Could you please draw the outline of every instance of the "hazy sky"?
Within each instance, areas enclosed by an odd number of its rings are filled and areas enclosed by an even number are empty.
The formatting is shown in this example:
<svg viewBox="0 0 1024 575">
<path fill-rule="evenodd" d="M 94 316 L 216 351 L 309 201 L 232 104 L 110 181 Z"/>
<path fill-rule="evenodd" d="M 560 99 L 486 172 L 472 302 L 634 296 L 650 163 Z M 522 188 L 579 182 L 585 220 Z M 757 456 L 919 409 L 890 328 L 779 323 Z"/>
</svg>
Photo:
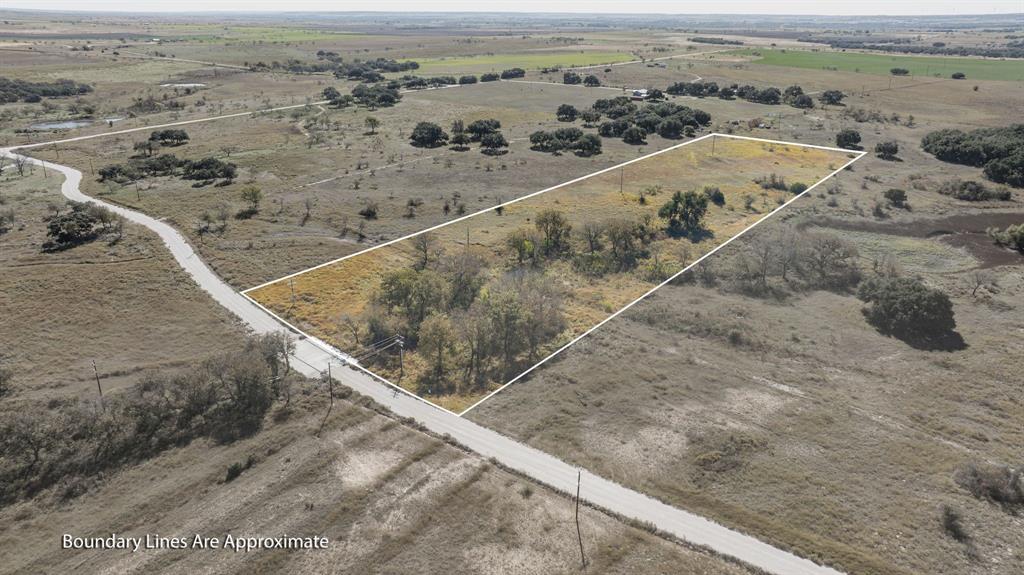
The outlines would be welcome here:
<svg viewBox="0 0 1024 575">
<path fill-rule="evenodd" d="M 290 0 L 285 2 L 269 0 L 0 0 L 0 8 L 18 8 L 50 10 L 129 11 L 361 11 L 365 10 L 405 12 L 442 11 L 489 11 L 574 12 L 632 12 L 722 14 L 728 13 L 825 14 L 848 15 L 883 14 L 955 14 L 1024 13 L 1024 0 L 981 0 L 977 2 L 953 0 L 780 0 L 770 3 L 763 0 L 719 0 L 698 2 L 681 0 L 644 0 L 640 2 L 617 0 L 376 0 L 368 3 L 340 0 Z"/>
</svg>

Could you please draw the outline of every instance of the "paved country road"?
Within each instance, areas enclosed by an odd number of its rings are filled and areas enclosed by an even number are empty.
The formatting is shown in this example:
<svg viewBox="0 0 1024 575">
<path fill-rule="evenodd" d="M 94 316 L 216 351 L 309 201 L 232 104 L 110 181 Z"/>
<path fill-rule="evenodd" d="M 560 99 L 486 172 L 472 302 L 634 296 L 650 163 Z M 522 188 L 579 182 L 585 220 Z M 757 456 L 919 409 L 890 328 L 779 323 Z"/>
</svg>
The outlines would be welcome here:
<svg viewBox="0 0 1024 575">
<path fill-rule="evenodd" d="M 411 417 L 435 433 L 448 435 L 461 444 L 487 458 L 493 458 L 503 465 L 567 493 L 575 492 L 578 468 L 550 455 L 441 409 L 415 397 L 395 392 L 364 372 L 342 367 L 337 355 L 312 339 L 296 340 L 293 366 L 307 377 L 319 377 L 333 361 L 332 374 L 336 380 L 386 406 L 399 416 Z M 665 532 L 778 575 L 839 575 L 839 571 L 821 566 L 699 516 L 673 507 L 586 471 L 582 471 L 581 498 L 601 508 L 648 523 Z M 30 158 L 30 162 L 64 175 L 61 191 L 69 200 L 95 203 L 150 229 L 159 235 L 177 261 L 205 291 L 244 322 L 256 333 L 288 331 L 286 327 L 220 279 L 201 259 L 184 237 L 170 225 L 144 214 L 86 196 L 80 190 L 81 172 L 72 168 Z M 15 157 L 12 148 L 0 148 L 0 155 Z"/>
</svg>

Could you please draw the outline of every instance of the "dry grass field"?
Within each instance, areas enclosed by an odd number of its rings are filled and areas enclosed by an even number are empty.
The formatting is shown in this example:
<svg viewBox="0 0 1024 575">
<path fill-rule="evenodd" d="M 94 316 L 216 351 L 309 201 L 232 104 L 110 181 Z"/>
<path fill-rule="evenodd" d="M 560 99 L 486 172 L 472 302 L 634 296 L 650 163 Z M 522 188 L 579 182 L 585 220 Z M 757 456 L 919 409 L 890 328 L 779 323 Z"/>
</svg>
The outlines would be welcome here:
<svg viewBox="0 0 1024 575">
<path fill-rule="evenodd" d="M 623 219 L 634 221 L 651 220 L 653 229 L 661 227 L 657 211 L 674 192 L 717 187 L 725 194 L 722 207 L 712 204 L 704 224 L 708 237 L 691 238 L 664 236 L 652 242 L 649 250 L 659 256 L 667 278 L 765 215 L 793 195 L 788 190 L 764 189 L 754 180 L 774 174 L 791 183 L 815 184 L 857 156 L 852 153 L 716 136 L 684 145 L 649 158 L 507 204 L 500 213 L 492 209 L 417 236 L 377 248 L 246 292 L 250 297 L 308 333 L 353 354 L 369 342 L 355 339 L 341 318 L 361 318 L 381 288 L 381 282 L 389 273 L 417 266 L 423 241 L 430 241 L 428 259 L 435 262 L 467 250 L 484 262 L 484 284 L 490 284 L 517 266 L 510 259 L 507 239 L 515 230 L 532 228 L 537 216 L 548 209 L 562 213 L 575 231 L 589 223 Z M 662 280 L 636 273 L 615 273 L 594 278 L 573 270 L 572 266 L 556 264 L 560 291 L 564 292 L 566 327 L 556 338 L 545 343 L 537 357 L 543 357 L 631 302 Z M 445 408 L 461 411 L 505 381 L 495 380 L 467 394 L 463 392 L 430 396 Z M 400 381 L 398 365 L 372 363 L 368 366 L 413 391 L 421 360 L 416 353 L 408 354 L 409 376 Z"/>
<path fill-rule="evenodd" d="M 700 80 L 765 88 L 798 85 L 816 100 L 814 109 L 713 98 L 669 97 L 670 102 L 702 109 L 713 117 L 708 131 L 830 146 L 841 128 L 857 129 L 867 156 L 715 256 L 695 275 L 664 288 L 466 416 L 613 480 L 852 574 L 1016 575 L 1024 571 L 1024 525 L 1020 512 L 973 496 L 956 480 L 970 464 L 1021 466 L 1024 425 L 1019 366 L 1024 364 L 1024 256 L 993 244 L 985 228 L 1024 223 L 1020 189 L 1006 201 L 966 202 L 940 192 L 954 179 L 984 181 L 981 169 L 942 163 L 921 150 L 921 138 L 932 130 L 1004 127 L 1024 117 L 1024 84 L 997 70 L 1020 63 L 987 60 L 963 81 L 932 77 L 931 61 L 919 58 L 925 75 L 889 78 L 880 62 L 896 56 L 823 54 L 843 61 L 750 60 L 729 46 L 692 42 L 697 23 L 677 27 L 462 23 L 453 34 L 420 20 L 403 29 L 360 18 L 293 19 L 282 25 L 255 15 L 211 23 L 195 17 L 62 16 L 4 12 L 0 24 L 0 77 L 30 81 L 75 80 L 95 88 L 85 96 L 0 105 L 0 147 L 242 112 L 242 117 L 186 125 L 190 142 L 161 150 L 190 160 L 210 156 L 237 164 L 240 176 L 228 186 L 198 186 L 175 177 L 151 177 L 129 186 L 99 181 L 97 169 L 127 161 L 150 130 L 32 150 L 34 155 L 83 170 L 83 192 L 163 218 L 181 230 L 220 277 L 242 290 L 677 144 L 652 133 L 641 147 L 604 137 L 602 154 L 586 158 L 531 151 L 529 134 L 574 125 L 554 117 L 561 103 L 583 108 L 629 89 Z M 309 381 L 298 389 L 292 413 L 274 412 L 261 434 L 226 445 L 200 440 L 96 478 L 87 493 L 63 502 L 50 492 L 0 509 L 1 572 L 123 572 L 566 573 L 579 571 L 571 501 L 353 401 L 343 401 L 317 440 L 324 390 Z M 18 177 L 8 164 L 0 176 L 0 216 L 13 209 L 16 223 L 0 236 L 0 362 L 14 371 L 14 394 L 0 399 L 0 412 L 94 395 L 93 359 L 108 393 L 117 393 L 156 369 L 168 374 L 243 344 L 241 328 L 184 276 L 156 237 L 130 225 L 120 242 L 97 241 L 58 253 L 41 252 L 50 206 L 63 204 L 53 177 Z M 775 172 L 810 184 L 846 161 L 845 155 L 771 163 L 799 151 L 749 145 L 731 161 L 679 156 L 684 174 L 649 172 L 597 179 L 584 207 L 545 193 L 535 207 L 556 207 L 579 224 L 592 215 L 650 213 L 673 191 L 718 184 L 729 200 L 708 215 L 715 237 L 697 244 L 661 238 L 665 260 L 690 261 L 790 196 L 752 189 L 752 178 Z M 949 294 L 962 344 L 943 350 L 915 347 L 869 326 L 853 290 L 811 288 L 776 277 L 758 294 L 740 279 L 767 240 L 834 237 L 854 250 L 860 275 L 900 274 Z M 522 66 L 525 79 L 409 93 L 395 107 L 337 109 L 315 105 L 326 86 L 348 93 L 357 83 L 329 75 L 244 70 L 254 62 L 316 62 L 318 50 L 334 51 L 346 61 L 379 58 L 420 61 L 422 76 L 476 74 Z M 386 268 L 408 262 L 398 243 L 297 278 L 294 308 L 288 284 L 271 285 L 259 298 L 298 326 L 346 348 L 338 316 L 358 314 Z M 251 555 L 54 553 L 60 532 L 252 533 L 275 529 L 330 536 L 329 552 Z M 660 539 L 587 508 L 582 529 L 592 573 L 746 573 L 740 567 Z M 564 261 L 548 270 L 569 288 L 564 331 L 547 343 L 546 353 L 655 284 L 623 272 L 585 281 Z M 505 155 L 411 147 L 408 136 L 419 120 L 448 125 L 497 118 L 511 146 Z M 1003 46 L 1020 30 L 922 27 L 885 33 L 916 45 Z M 525 202 L 469 220 L 471 249 L 493 259 L 507 230 L 533 223 Z M 814 48 L 799 26 L 776 34 L 758 28 L 699 32 L 744 41 L 743 49 Z M 561 71 L 544 67 L 589 63 L 602 88 L 563 85 Z M 449 251 L 465 250 L 466 227 L 460 223 L 438 231 Z M 264 192 L 258 211 L 246 215 L 240 191 L 253 184 Z M 899 144 L 897 159 L 883 160 L 871 152 L 880 141 Z M 842 90 L 844 104 L 824 106 L 816 99 L 824 90 Z M 228 483 L 225 469 L 251 457 L 255 465 Z M 906 191 L 908 207 L 892 206 L 882 194 L 893 188 Z M 410 353 L 405 387 L 427 362 Z M 90 121 L 80 128 L 49 130 L 36 123 Z M 642 207 L 638 194 L 652 182 L 663 188 Z M 472 396 L 440 403 L 461 410 Z M 368 205 L 378 206 L 375 220 L 358 215 Z M 144 112 L 132 107 L 139 98 L 156 103 Z M 209 218 L 219 223 L 213 233 L 198 231 Z M 372 368 L 392 377 L 393 363 Z"/>
<path fill-rule="evenodd" d="M 94 490 L 68 503 L 52 504 L 44 496 L 0 509 L 0 548 L 5 549 L 1 573 L 115 572 L 122 573 L 269 573 L 292 572 L 339 573 L 407 573 L 542 574 L 579 572 L 579 554 L 572 499 L 502 470 L 483 460 L 362 406 L 360 402 L 339 401 L 319 438 L 313 436 L 321 422 L 326 390 L 317 389 L 320 399 L 300 397 L 288 416 L 281 416 L 256 437 L 225 445 L 197 442 L 113 474 Z M 579 514 L 589 573 L 622 574 L 641 572 L 659 574 L 743 575 L 751 572 L 733 563 L 664 540 L 585 506 Z M 90 536 L 113 533 L 135 535 L 150 533 L 165 536 L 283 535 L 328 537 L 329 549 L 308 551 L 186 552 L 173 550 L 55 552 L 62 533 Z M 224 481 L 227 467 L 252 459 L 252 466 L 231 482 Z"/>
<path fill-rule="evenodd" d="M 668 286 L 609 323 L 547 365 L 470 412 L 468 417 L 668 502 L 706 513 L 730 525 L 855 573 L 1011 574 L 1024 568 L 1021 518 L 993 503 L 973 498 L 953 477 L 971 462 L 1019 465 L 1024 413 L 1017 384 L 1024 351 L 1020 344 L 1024 257 L 992 246 L 983 233 L 984 226 L 1024 219 L 1019 199 L 960 210 L 979 215 L 939 216 L 951 208 L 943 202 L 915 201 L 914 211 L 883 222 L 842 212 L 830 199 L 861 193 L 847 188 L 857 173 L 840 176 L 846 190 L 800 199 L 785 214 L 758 227 L 760 234 L 735 242 L 710 258 L 708 268 L 719 275 L 716 288 L 696 280 Z M 925 351 L 879 333 L 864 320 L 861 301 L 844 292 L 784 290 L 774 297 L 746 297 L 734 282 L 740 261 L 780 229 L 794 226 L 804 234 L 827 233 L 855 246 L 864 275 L 888 266 L 905 275 L 918 276 L 951 296 L 963 349 Z M 943 531 L 941 519 L 944 505 L 962 516 L 969 543 L 957 542 Z"/>
<path fill-rule="evenodd" d="M 33 174 L 20 178 L 10 164 L 0 175 L 0 212 L 14 214 L 15 222 L 0 238 L 0 306 L 3 310 L 0 332 L 2 362 L 15 372 L 13 394 L 3 402 L 86 396 L 93 397 L 96 392 L 92 361 L 96 362 L 106 392 L 134 383 L 147 371 L 185 366 L 236 346 L 242 329 L 231 315 L 213 302 L 174 261 L 158 237 L 142 227 L 128 226 L 122 239 L 113 246 L 103 239 L 60 252 L 42 252 L 47 227 L 44 219 L 52 212 L 50 206 L 64 210 L 65 201 L 58 189 L 60 181 L 52 172 L 46 178 L 38 168 Z"/>
</svg>

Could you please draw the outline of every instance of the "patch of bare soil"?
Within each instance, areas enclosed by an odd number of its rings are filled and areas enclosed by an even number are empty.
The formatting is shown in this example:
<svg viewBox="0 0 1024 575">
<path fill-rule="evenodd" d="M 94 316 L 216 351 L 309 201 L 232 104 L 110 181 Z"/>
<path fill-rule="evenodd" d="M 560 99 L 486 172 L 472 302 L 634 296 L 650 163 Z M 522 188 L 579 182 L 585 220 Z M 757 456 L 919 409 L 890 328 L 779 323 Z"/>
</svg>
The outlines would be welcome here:
<svg viewBox="0 0 1024 575">
<path fill-rule="evenodd" d="M 307 396 L 296 400 L 293 413 L 251 438 L 224 446 L 199 441 L 111 475 L 94 490 L 68 502 L 53 501 L 48 494 L 0 510 L 0 547 L 5 551 L 0 573 L 240 573 L 314 573 L 537 574 L 578 572 L 579 554 L 572 499 L 496 468 L 478 456 L 464 452 L 367 409 L 342 400 L 320 438 L 314 437 L 326 405 Z M 622 573 L 740 575 L 750 572 L 734 564 L 664 540 L 585 506 L 579 513 L 589 573 Z M 86 536 L 159 534 L 166 537 L 223 536 L 326 536 L 330 541 L 328 549 L 291 551 L 157 550 L 60 550 L 63 533 Z M 225 480 L 228 465 L 252 459 L 252 465 L 231 481 Z"/>
</svg>

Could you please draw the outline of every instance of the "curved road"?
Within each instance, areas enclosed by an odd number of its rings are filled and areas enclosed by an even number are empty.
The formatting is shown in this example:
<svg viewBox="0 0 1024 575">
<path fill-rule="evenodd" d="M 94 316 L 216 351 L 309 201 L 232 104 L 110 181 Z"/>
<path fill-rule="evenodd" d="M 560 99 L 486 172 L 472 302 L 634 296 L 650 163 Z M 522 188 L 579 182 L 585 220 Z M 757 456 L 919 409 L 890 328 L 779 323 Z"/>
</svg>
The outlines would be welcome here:
<svg viewBox="0 0 1024 575">
<path fill-rule="evenodd" d="M 657 528 L 694 544 L 706 547 L 771 573 L 782 575 L 841 575 L 838 571 L 799 557 L 702 517 L 665 504 L 638 492 L 583 470 L 580 497 L 598 507 L 651 524 Z M 493 458 L 501 464 L 566 493 L 572 493 L 576 488 L 578 468 L 543 452 L 441 409 L 415 397 L 396 392 L 365 373 L 354 368 L 331 370 L 336 380 L 386 406 L 399 416 L 412 418 L 435 433 L 449 435 L 456 441 L 487 458 Z M 150 216 L 93 198 L 82 193 L 79 186 L 83 173 L 73 168 L 29 158 L 30 162 L 61 173 L 66 177 L 60 191 L 70 200 L 98 204 L 157 233 L 179 263 L 206 292 L 258 333 L 289 332 L 284 325 L 224 282 L 203 262 L 183 236 L 171 226 Z M 296 340 L 294 367 L 306 376 L 319 378 L 330 364 L 340 367 L 339 356 L 325 345 L 312 339 Z M 16 157 L 11 148 L 0 148 L 0 155 Z M 38 147 L 46 144 L 41 143 L 22 147 Z"/>
</svg>

